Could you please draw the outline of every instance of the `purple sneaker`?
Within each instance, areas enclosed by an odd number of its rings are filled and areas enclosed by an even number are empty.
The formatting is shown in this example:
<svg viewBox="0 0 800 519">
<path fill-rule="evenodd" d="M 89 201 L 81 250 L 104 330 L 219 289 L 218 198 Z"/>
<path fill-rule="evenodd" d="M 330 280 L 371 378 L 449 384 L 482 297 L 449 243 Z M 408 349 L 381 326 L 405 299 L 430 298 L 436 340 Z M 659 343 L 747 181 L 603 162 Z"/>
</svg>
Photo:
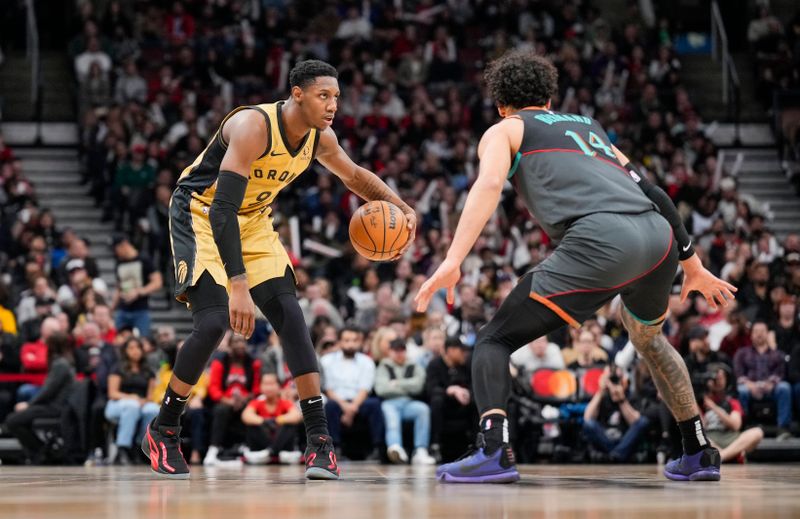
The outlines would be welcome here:
<svg viewBox="0 0 800 519">
<path fill-rule="evenodd" d="M 719 481 L 721 477 L 720 472 L 720 455 L 717 449 L 709 447 L 693 455 L 684 454 L 678 459 L 667 463 L 664 470 L 664 474 L 668 479 L 678 481 Z"/>
<path fill-rule="evenodd" d="M 515 465 L 513 450 L 508 444 L 504 444 L 496 451 L 490 455 L 486 455 L 483 435 L 479 433 L 475 449 L 456 461 L 438 467 L 436 473 L 437 480 L 444 483 L 510 483 L 518 481 L 520 477 Z"/>
</svg>

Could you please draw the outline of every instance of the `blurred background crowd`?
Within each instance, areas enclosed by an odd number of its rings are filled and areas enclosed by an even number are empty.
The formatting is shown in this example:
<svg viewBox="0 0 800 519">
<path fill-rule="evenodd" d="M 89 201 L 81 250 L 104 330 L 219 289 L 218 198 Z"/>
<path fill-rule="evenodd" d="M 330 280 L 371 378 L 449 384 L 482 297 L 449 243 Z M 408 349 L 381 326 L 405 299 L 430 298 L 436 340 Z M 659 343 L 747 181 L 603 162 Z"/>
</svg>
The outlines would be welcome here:
<svg viewBox="0 0 800 519">
<path fill-rule="evenodd" d="M 38 199 L 20 161 L 0 137 L 1 280 L 0 420 L 4 433 L 18 437 L 29 461 L 134 462 L 140 425 L 157 411 L 181 339 L 170 327 L 150 327 L 148 298 L 173 286 L 167 206 L 179 172 L 201 152 L 225 115 L 236 106 L 285 99 L 290 68 L 299 60 L 317 58 L 337 66 L 342 94 L 333 127 L 346 151 L 358 163 L 378 174 L 418 211 L 417 240 L 404 258 L 394 263 L 372 263 L 353 253 L 346 227 L 360 201 L 317 164 L 280 194 L 271 214 L 294 263 L 300 301 L 321 361 L 324 389 L 336 395 L 325 406 L 341 456 L 426 464 L 462 453 L 477 422 L 470 389 L 470 350 L 477 334 L 522 274 L 545 258 L 555 247 L 508 185 L 499 208 L 465 262 L 454 306 L 437 296 L 427 314 L 414 313 L 411 302 L 419 286 L 444 257 L 477 168 L 476 139 L 499 118 L 480 76 L 485 65 L 511 48 L 525 48 L 551 59 L 560 72 L 553 109 L 597 118 L 614 143 L 674 199 L 706 267 L 739 288 L 735 306 L 713 311 L 699 296 L 680 302 L 680 274 L 676 278 L 665 334 L 686 359 L 714 441 L 729 448 L 722 456 L 739 460 L 765 434 L 788 439 L 800 406 L 800 331 L 796 298 L 800 295 L 800 234 L 777 237 L 759 200 L 739 193 L 736 179 L 717 167 L 717 149 L 706 134 L 707 122 L 682 82 L 680 57 L 673 48 L 676 26 L 667 15 L 647 24 L 636 2 L 630 2 L 622 24 L 612 25 L 591 2 L 447 0 L 338 2 L 266 0 L 82 0 L 68 49 L 78 86 L 83 184 L 116 230 L 115 237 L 81 236 L 59 224 Z M 521 460 L 645 461 L 673 454 L 677 432 L 645 368 L 629 345 L 615 300 L 579 330 L 562 330 L 525 346 L 511 358 L 516 383 L 511 404 Z M 297 462 L 302 425 L 279 340 L 264 319 L 251 341 L 226 337 L 185 415 L 193 462 L 262 461 Z M 760 95 L 767 104 L 773 89 L 797 88 L 800 53 L 800 12 L 790 21 L 777 20 L 765 9 L 754 15 L 748 34 L 753 52 L 770 59 L 759 62 Z M 108 240 L 117 260 L 116 280 L 103 280 L 86 243 Z M 59 418 L 66 407 L 82 425 L 59 440 L 35 427 L 36 420 Z"/>
</svg>

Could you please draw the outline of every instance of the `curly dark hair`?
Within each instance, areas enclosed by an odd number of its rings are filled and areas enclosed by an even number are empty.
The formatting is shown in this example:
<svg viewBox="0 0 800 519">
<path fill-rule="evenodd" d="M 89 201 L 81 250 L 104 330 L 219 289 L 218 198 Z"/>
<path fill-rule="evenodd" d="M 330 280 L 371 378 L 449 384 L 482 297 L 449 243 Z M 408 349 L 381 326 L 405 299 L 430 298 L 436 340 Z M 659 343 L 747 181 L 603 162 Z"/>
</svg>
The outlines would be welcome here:
<svg viewBox="0 0 800 519">
<path fill-rule="evenodd" d="M 529 106 L 544 106 L 557 92 L 557 69 L 550 61 L 529 51 L 511 51 L 489 64 L 485 72 L 485 78 L 491 96 L 499 106 L 506 106 L 519 109 Z"/>
<path fill-rule="evenodd" d="M 314 83 L 317 77 L 329 77 L 338 78 L 338 73 L 335 67 L 325 62 L 318 60 L 306 60 L 297 63 L 290 72 L 289 77 L 290 87 L 299 86 L 302 90 Z"/>
</svg>

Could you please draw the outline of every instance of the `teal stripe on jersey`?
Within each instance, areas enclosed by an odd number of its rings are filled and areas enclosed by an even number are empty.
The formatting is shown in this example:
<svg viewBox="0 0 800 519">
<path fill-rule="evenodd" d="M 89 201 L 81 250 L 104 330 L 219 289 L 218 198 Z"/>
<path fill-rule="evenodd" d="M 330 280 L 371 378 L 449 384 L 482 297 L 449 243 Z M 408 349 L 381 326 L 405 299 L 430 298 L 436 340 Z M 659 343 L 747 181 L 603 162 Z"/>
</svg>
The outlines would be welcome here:
<svg viewBox="0 0 800 519">
<path fill-rule="evenodd" d="M 522 156 L 521 152 L 517 152 L 515 156 L 515 158 L 511 168 L 507 176 L 507 179 L 511 179 L 516 172 L 516 171 L 518 167 Z"/>
</svg>

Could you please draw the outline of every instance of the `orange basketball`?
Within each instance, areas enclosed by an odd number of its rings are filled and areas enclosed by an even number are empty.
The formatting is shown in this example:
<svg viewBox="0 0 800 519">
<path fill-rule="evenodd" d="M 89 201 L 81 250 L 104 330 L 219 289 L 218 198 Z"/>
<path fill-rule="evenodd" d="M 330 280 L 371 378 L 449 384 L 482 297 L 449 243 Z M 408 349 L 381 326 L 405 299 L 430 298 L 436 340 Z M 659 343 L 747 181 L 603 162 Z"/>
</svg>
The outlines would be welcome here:
<svg viewBox="0 0 800 519">
<path fill-rule="evenodd" d="M 384 201 L 371 201 L 358 208 L 351 218 L 349 226 L 349 234 L 352 245 L 357 252 L 366 258 L 375 261 L 383 261 L 393 259 L 406 244 L 409 238 L 409 234 L 406 217 L 398 207 L 391 203 Z"/>
</svg>

